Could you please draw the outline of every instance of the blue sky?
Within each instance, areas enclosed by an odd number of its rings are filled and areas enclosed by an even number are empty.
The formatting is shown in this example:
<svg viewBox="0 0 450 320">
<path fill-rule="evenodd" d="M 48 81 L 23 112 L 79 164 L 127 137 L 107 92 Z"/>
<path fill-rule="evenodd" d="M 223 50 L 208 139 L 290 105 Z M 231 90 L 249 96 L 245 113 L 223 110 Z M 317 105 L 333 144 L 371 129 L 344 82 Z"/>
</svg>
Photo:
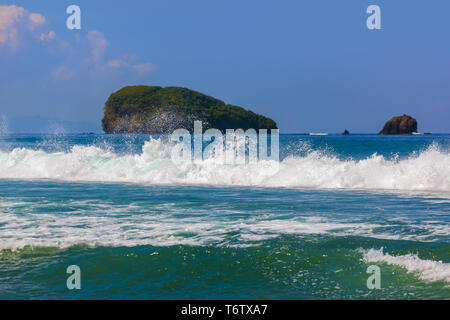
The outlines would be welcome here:
<svg viewBox="0 0 450 320">
<path fill-rule="evenodd" d="M 276 120 L 282 132 L 340 132 L 347 128 L 352 132 L 378 132 L 391 116 L 407 113 L 419 119 L 419 131 L 450 132 L 450 2 L 445 0 L 422 1 L 341 0 L 252 1 L 219 0 L 85 1 L 30 0 L 26 1 L 3 1 L 0 10 L 0 112 L 9 123 L 12 131 L 33 131 L 35 124 L 53 131 L 56 126 L 64 131 L 100 131 L 104 104 L 110 93 L 124 86 L 137 84 L 187 87 L 268 116 Z M 82 30 L 67 30 L 66 25 L 66 7 L 72 4 L 80 5 L 82 15 Z M 366 29 L 366 8 L 372 4 L 380 5 L 382 30 Z"/>
</svg>

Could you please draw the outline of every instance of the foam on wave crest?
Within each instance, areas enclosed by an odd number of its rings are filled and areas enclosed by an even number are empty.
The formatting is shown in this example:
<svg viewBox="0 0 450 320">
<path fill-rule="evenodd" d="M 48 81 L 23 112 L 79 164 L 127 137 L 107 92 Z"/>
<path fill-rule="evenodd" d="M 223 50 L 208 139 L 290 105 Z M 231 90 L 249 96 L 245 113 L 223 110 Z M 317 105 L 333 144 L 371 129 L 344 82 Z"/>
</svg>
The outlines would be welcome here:
<svg viewBox="0 0 450 320">
<path fill-rule="evenodd" d="M 67 152 L 48 152 L 23 148 L 17 148 L 8 152 L 0 150 L 0 179 L 44 179 L 68 181 L 112 182 L 179 185 L 186 184 L 205 185 L 305 188 L 342 189 L 373 189 L 450 192 L 450 154 L 434 146 L 408 158 L 391 160 L 375 154 L 362 160 L 343 160 L 324 152 L 310 151 L 304 156 L 290 156 L 278 163 L 263 161 L 249 165 L 223 165 L 206 160 L 198 164 L 187 163 L 181 166 L 175 165 L 171 159 L 172 144 L 162 139 L 152 139 L 145 143 L 140 154 L 119 154 L 97 146 L 74 146 Z"/>
<path fill-rule="evenodd" d="M 383 253 L 383 248 L 379 249 L 380 250 L 372 249 L 363 252 L 364 257 L 364 261 L 368 263 L 379 262 L 395 265 L 405 268 L 408 272 L 418 274 L 419 278 L 425 281 L 431 282 L 438 281 L 443 281 L 450 282 L 450 264 L 439 261 L 420 259 L 417 254 L 410 254 L 395 256 L 385 253 Z"/>
</svg>

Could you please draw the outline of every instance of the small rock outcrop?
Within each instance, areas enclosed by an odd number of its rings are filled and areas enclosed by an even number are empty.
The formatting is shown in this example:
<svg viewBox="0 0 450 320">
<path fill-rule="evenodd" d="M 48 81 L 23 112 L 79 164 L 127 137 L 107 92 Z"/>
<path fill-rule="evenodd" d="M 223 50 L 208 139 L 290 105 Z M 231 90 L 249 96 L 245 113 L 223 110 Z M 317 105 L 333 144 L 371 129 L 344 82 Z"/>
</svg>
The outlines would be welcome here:
<svg viewBox="0 0 450 320">
<path fill-rule="evenodd" d="M 349 135 L 350 134 L 348 130 L 347 129 L 341 134 L 344 135 Z"/>
<path fill-rule="evenodd" d="M 408 115 L 404 114 L 405 115 L 401 116 L 394 117 L 386 123 L 384 127 L 380 132 L 379 134 L 412 134 L 413 132 L 417 132 L 418 124 L 417 125 L 417 120 Z"/>
</svg>

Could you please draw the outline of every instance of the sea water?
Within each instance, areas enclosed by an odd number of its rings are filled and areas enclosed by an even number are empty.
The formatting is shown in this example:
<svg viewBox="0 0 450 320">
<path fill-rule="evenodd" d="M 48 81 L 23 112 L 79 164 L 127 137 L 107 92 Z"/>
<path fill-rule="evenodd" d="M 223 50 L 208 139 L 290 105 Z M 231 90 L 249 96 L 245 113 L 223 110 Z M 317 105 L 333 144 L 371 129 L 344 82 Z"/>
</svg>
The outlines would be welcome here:
<svg viewBox="0 0 450 320">
<path fill-rule="evenodd" d="M 267 163 L 223 165 L 209 161 L 181 166 L 173 163 L 170 154 L 172 146 L 167 137 L 142 135 L 12 135 L 5 132 L 0 135 L 0 299 L 7 299 L 109 299 L 386 299 L 450 299 L 450 135 L 391 136 L 363 135 L 340 136 L 280 135 L 280 162 L 276 171 Z M 81 290 L 69 290 L 66 284 L 69 265 L 78 265 L 81 271 Z M 368 267 L 374 265 L 380 268 L 380 289 L 368 289 Z"/>
</svg>

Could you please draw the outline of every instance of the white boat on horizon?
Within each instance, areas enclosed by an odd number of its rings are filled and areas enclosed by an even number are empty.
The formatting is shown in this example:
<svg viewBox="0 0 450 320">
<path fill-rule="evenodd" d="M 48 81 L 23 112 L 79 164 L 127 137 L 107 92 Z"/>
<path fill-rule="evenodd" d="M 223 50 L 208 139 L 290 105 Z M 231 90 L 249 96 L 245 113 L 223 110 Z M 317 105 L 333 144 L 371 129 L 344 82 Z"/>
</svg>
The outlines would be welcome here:
<svg viewBox="0 0 450 320">
<path fill-rule="evenodd" d="M 309 133 L 309 135 L 314 136 L 326 136 L 329 134 L 327 133 Z"/>
</svg>

